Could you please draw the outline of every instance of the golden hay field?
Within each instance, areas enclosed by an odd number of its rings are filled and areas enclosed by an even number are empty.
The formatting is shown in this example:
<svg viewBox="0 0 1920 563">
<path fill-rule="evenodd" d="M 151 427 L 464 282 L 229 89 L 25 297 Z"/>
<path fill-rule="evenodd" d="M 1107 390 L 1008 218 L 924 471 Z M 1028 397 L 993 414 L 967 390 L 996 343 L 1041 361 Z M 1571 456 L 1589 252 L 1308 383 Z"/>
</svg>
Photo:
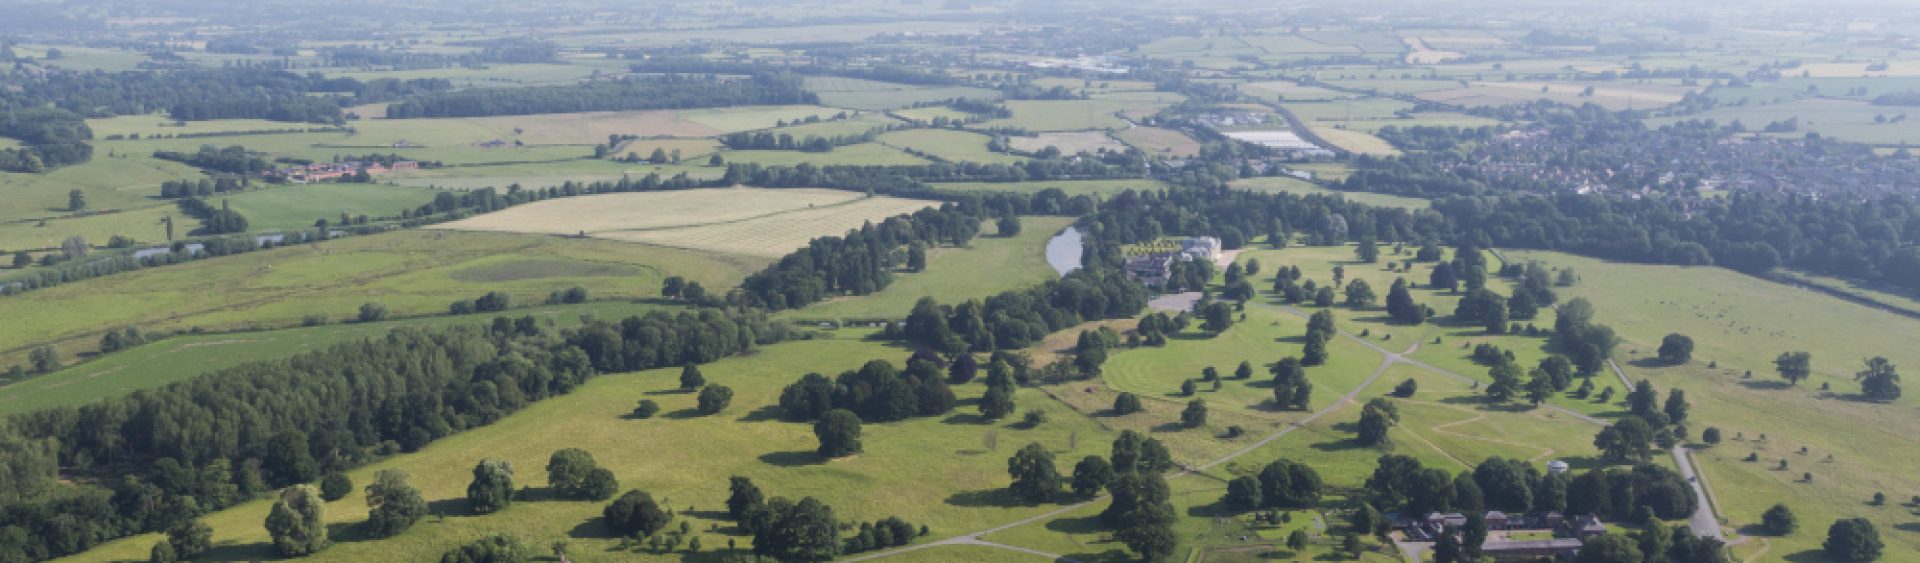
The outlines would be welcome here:
<svg viewBox="0 0 1920 563">
<path fill-rule="evenodd" d="M 565 235 L 584 234 L 592 237 L 678 248 L 754 256 L 777 257 L 803 246 L 815 237 L 841 234 L 860 225 L 938 204 L 932 201 L 872 196 L 847 191 L 803 188 L 779 189 L 735 187 L 671 191 L 606 194 L 547 200 L 430 227 L 451 230 Z"/>
<path fill-rule="evenodd" d="M 1101 131 L 1078 131 L 1076 132 L 1057 132 L 1041 133 L 1031 137 L 1016 136 L 1008 138 L 1012 147 L 1020 151 L 1037 152 L 1051 145 L 1066 154 L 1076 154 L 1082 152 L 1096 152 L 1102 149 L 1123 152 L 1126 146 L 1116 141 L 1106 133 Z"/>
<path fill-rule="evenodd" d="M 779 257 L 806 246 L 813 238 L 842 234 L 863 224 L 937 205 L 934 201 L 874 196 L 840 204 L 800 209 L 739 221 L 665 229 L 600 232 L 597 237 L 676 248 L 711 251 L 750 256 Z"/>
</svg>

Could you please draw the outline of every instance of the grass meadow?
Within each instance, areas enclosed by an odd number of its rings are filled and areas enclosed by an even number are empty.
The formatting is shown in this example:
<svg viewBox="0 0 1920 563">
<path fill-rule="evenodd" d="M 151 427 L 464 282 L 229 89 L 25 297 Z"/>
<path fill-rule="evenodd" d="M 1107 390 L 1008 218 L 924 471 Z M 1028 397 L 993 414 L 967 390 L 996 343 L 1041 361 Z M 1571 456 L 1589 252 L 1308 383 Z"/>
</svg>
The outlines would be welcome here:
<svg viewBox="0 0 1920 563">
<path fill-rule="evenodd" d="M 946 305 L 1037 285 L 1057 276 L 1045 260 L 1044 249 L 1047 241 L 1073 222 L 1069 217 L 1022 217 L 1021 233 L 1012 237 L 984 236 L 975 239 L 969 248 L 943 247 L 929 248 L 926 271 L 911 273 L 896 272 L 890 285 L 882 291 L 867 296 L 840 298 L 786 312 L 789 317 L 811 319 L 848 318 L 903 318 L 920 298 L 932 296 Z"/>
<path fill-rule="evenodd" d="M 965 131 L 940 129 L 909 129 L 886 133 L 878 137 L 877 142 L 883 145 L 904 149 L 911 149 L 950 162 L 1007 163 L 1021 162 L 1026 159 L 1005 153 L 989 151 L 986 146 L 993 138 L 983 134 Z"/>
</svg>

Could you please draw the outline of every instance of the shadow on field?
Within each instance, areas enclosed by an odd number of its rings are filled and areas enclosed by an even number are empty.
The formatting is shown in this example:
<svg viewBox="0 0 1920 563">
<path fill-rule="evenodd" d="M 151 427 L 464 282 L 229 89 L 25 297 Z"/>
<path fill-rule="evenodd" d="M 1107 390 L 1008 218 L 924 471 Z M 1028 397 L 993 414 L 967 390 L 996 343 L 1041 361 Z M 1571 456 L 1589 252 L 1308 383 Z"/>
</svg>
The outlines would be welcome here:
<svg viewBox="0 0 1920 563">
<path fill-rule="evenodd" d="M 1792 388 L 1795 386 L 1786 381 L 1770 380 L 1743 379 L 1738 382 L 1749 389 L 1764 390 L 1783 390 Z"/>
<path fill-rule="evenodd" d="M 957 413 L 944 418 L 941 423 L 950 424 L 956 424 L 977 425 L 990 424 L 992 421 L 980 414 L 976 413 Z"/>
<path fill-rule="evenodd" d="M 1821 550 L 1813 549 L 1809 549 L 1784 556 L 1784 560 L 1797 563 L 1823 563 L 1833 560 Z"/>
<path fill-rule="evenodd" d="M 696 408 L 686 408 L 662 415 L 669 419 L 680 420 L 695 418 L 702 416 Z"/>
<path fill-rule="evenodd" d="M 1318 451 L 1329 452 L 1336 452 L 1359 449 L 1367 449 L 1356 439 L 1343 439 L 1339 440 L 1312 443 L 1308 446 Z"/>
<path fill-rule="evenodd" d="M 955 493 L 946 498 L 944 502 L 949 505 L 961 507 L 1012 507 L 1025 505 L 1012 498 L 1006 489 L 988 489 L 975 491 L 964 491 Z"/>
<path fill-rule="evenodd" d="M 826 460 L 813 451 L 797 451 L 769 452 L 758 457 L 762 462 L 781 467 L 795 467 L 824 464 Z"/>
<path fill-rule="evenodd" d="M 226 562 L 247 562 L 279 559 L 280 556 L 269 543 L 247 543 L 243 544 L 227 542 L 216 545 L 202 555 L 196 557 L 195 561 Z"/>
<path fill-rule="evenodd" d="M 580 523 L 567 532 L 568 537 L 577 539 L 610 538 L 616 537 L 612 530 L 607 526 L 603 517 L 595 517 Z M 609 548 L 609 550 L 618 550 L 618 548 Z"/>
<path fill-rule="evenodd" d="M 463 498 L 450 498 L 428 501 L 428 514 L 440 516 L 461 517 L 473 515 L 469 500 Z"/>
<path fill-rule="evenodd" d="M 663 389 L 661 390 L 657 390 L 647 391 L 642 394 L 650 396 L 677 395 L 685 395 L 694 393 L 698 390 L 678 389 Z"/>
<path fill-rule="evenodd" d="M 776 421 L 780 420 L 783 413 L 779 406 L 769 404 L 756 409 L 738 418 L 737 421 L 742 422 L 757 422 Z"/>
</svg>

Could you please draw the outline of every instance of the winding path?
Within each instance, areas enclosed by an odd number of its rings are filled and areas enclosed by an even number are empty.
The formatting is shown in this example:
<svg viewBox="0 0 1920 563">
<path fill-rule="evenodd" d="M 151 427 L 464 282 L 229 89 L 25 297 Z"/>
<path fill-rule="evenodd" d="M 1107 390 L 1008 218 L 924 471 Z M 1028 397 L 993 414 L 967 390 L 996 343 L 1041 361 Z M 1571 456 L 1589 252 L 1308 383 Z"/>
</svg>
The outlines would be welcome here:
<svg viewBox="0 0 1920 563">
<path fill-rule="evenodd" d="M 1697 509 L 1689 518 L 1689 527 L 1696 536 L 1724 539 L 1723 531 L 1711 500 L 1706 491 L 1704 480 L 1698 475 L 1692 462 L 1691 451 L 1683 444 L 1677 444 L 1671 450 L 1676 468 L 1688 481 L 1697 498 Z M 1625 389 L 1630 390 L 1635 386 L 1617 363 L 1609 358 L 1606 363 L 1610 369 L 1621 381 Z"/>
</svg>

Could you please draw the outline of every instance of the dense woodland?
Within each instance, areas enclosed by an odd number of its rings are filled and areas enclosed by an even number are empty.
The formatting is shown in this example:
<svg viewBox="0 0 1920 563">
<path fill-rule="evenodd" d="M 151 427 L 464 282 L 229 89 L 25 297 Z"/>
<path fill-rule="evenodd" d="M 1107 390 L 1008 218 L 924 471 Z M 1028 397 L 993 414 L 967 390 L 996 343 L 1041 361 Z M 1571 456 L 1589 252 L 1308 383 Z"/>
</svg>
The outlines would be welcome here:
<svg viewBox="0 0 1920 563">
<path fill-rule="evenodd" d="M 815 95 L 802 89 L 800 78 L 791 75 L 763 74 L 744 79 L 677 75 L 597 81 L 577 85 L 447 91 L 413 96 L 389 106 L 386 112 L 389 118 L 459 117 L 600 111 L 612 111 L 819 103 Z"/>
<path fill-rule="evenodd" d="M 672 314 L 665 312 L 554 331 L 529 318 L 497 318 L 488 326 L 397 330 L 384 337 L 341 345 L 284 359 L 252 363 L 129 396 L 12 417 L 0 431 L 0 497 L 0 560 L 39 560 L 81 551 L 101 542 L 131 534 L 164 529 L 200 513 L 232 505 L 278 487 L 314 481 L 323 473 L 350 468 L 384 455 L 413 451 L 438 438 L 495 421 L 537 400 L 569 392 L 593 374 L 708 362 L 797 335 L 757 314 L 731 315 L 709 309 Z M 105 491 L 47 498 L 60 469 L 79 475 L 123 475 Z"/>
</svg>

